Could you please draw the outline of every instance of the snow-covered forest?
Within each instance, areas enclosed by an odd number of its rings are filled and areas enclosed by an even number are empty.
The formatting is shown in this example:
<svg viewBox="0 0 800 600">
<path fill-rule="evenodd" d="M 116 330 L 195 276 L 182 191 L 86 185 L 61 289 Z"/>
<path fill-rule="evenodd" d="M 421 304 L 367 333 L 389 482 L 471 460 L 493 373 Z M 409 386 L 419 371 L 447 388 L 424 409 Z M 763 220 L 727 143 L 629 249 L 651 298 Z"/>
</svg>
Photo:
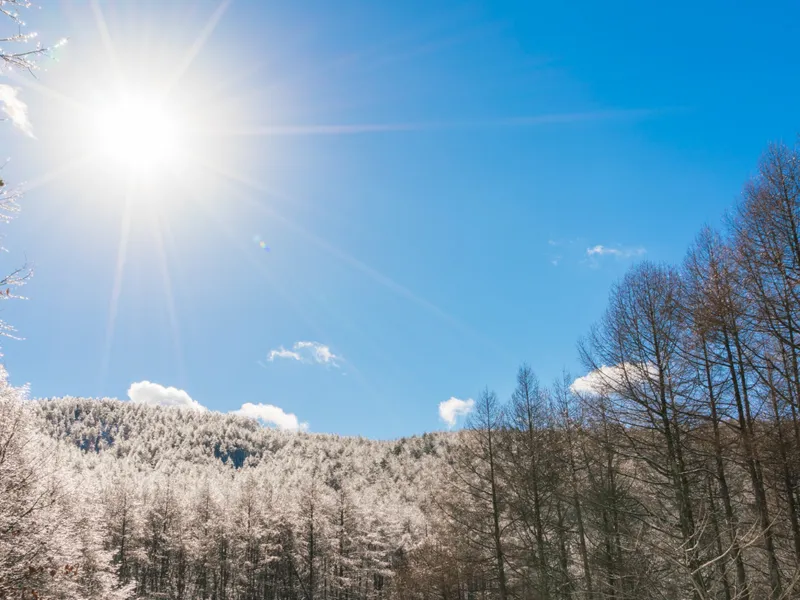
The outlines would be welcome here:
<svg viewBox="0 0 800 600">
<path fill-rule="evenodd" d="M 15 391 L 4 383 L 0 441 L 6 450 L 0 457 L 3 485 L 0 500 L 0 598 L 22 588 L 43 598 L 50 593 L 62 598 L 155 597 L 195 598 L 336 597 L 380 597 L 387 594 L 395 571 L 404 563 L 407 554 L 429 535 L 429 492 L 438 486 L 449 436 L 433 434 L 390 442 L 271 430 L 243 417 L 141 405 L 113 400 L 66 399 L 21 403 Z"/>
</svg>

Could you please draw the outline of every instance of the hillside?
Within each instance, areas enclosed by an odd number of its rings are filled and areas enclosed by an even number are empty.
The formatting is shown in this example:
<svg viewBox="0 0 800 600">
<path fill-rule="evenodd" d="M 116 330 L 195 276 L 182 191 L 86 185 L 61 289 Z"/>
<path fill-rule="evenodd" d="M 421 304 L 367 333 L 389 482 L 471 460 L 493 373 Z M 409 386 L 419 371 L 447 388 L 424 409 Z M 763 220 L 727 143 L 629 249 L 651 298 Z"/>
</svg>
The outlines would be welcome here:
<svg viewBox="0 0 800 600">
<path fill-rule="evenodd" d="M 344 437 L 327 434 L 283 431 L 262 426 L 253 419 L 236 415 L 178 409 L 107 399 L 98 400 L 67 397 L 38 401 L 33 404 L 47 434 L 56 439 L 64 440 L 84 450 L 100 453 L 109 451 L 117 458 L 127 458 L 153 466 L 163 459 L 206 465 L 221 462 L 238 468 L 243 466 L 254 467 L 265 461 L 280 465 L 300 459 L 319 464 L 319 468 L 330 469 L 331 477 L 343 469 L 356 475 L 375 478 L 379 469 L 397 482 L 400 477 L 405 485 L 412 485 L 418 475 L 440 455 L 450 435 L 446 433 L 430 433 L 392 441 L 375 441 L 360 437 Z"/>
<path fill-rule="evenodd" d="M 362 594 L 380 593 L 392 569 L 427 533 L 426 498 L 437 482 L 449 435 L 431 434 L 388 442 L 308 433 L 289 433 L 266 428 L 245 417 L 137 404 L 122 401 L 64 398 L 26 403 L 22 410 L 32 412 L 33 436 L 39 430 L 57 443 L 52 452 L 58 456 L 60 485 L 67 485 L 69 502 L 87 503 L 94 509 L 92 533 L 107 554 L 105 560 L 118 565 L 119 578 L 136 582 L 128 589 L 143 597 L 223 597 L 235 590 L 235 597 L 263 597 L 267 590 L 285 589 L 281 596 L 294 597 L 298 583 L 320 581 L 324 589 L 360 589 Z M 81 511 L 61 506 L 51 510 Z"/>
</svg>

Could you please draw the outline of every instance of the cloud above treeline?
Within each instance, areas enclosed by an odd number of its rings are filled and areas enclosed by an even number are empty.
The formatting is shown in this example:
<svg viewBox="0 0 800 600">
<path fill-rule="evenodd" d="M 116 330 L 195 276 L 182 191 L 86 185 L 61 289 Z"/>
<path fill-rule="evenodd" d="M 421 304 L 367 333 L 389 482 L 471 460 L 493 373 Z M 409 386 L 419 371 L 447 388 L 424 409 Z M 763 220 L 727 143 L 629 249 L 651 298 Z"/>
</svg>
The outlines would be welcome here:
<svg viewBox="0 0 800 600">
<path fill-rule="evenodd" d="M 132 383 L 128 390 L 128 396 L 131 402 L 156 406 L 173 407 L 201 412 L 209 411 L 208 409 L 195 400 L 184 390 L 173 387 L 166 387 L 159 384 L 147 381 Z M 281 430 L 294 431 L 307 431 L 308 423 L 299 421 L 296 415 L 288 413 L 275 405 L 246 403 L 239 409 L 230 413 L 254 419 L 267 426 L 273 426 Z"/>
<path fill-rule="evenodd" d="M 474 399 L 463 400 L 452 396 L 451 398 L 439 404 L 439 417 L 450 427 L 454 427 L 459 417 L 466 417 L 474 408 Z"/>
<path fill-rule="evenodd" d="M 231 413 L 257 420 L 267 425 L 274 425 L 280 429 L 294 431 L 302 430 L 304 431 L 308 429 L 308 423 L 300 423 L 296 415 L 291 413 L 287 413 L 277 406 L 266 404 L 262 404 L 244 403 L 240 409 Z"/>
<path fill-rule="evenodd" d="M 616 365 L 602 366 L 574 380 L 570 387 L 571 391 L 578 394 L 595 395 L 611 394 L 616 390 L 629 386 L 635 386 L 658 377 L 657 367 L 651 363 L 621 363 Z"/>
<path fill-rule="evenodd" d="M 294 343 L 290 350 L 281 346 L 270 351 L 267 357 L 267 362 L 273 362 L 277 359 L 286 359 L 308 364 L 316 364 L 330 366 L 339 368 L 344 359 L 340 356 L 334 354 L 328 346 L 319 342 L 311 341 L 299 341 Z"/>
<path fill-rule="evenodd" d="M 128 396 L 131 402 L 152 405 L 184 408 L 199 411 L 206 411 L 207 409 L 191 398 L 188 393 L 183 390 L 173 387 L 166 387 L 159 384 L 148 381 L 142 381 L 131 384 L 128 390 Z"/>
</svg>

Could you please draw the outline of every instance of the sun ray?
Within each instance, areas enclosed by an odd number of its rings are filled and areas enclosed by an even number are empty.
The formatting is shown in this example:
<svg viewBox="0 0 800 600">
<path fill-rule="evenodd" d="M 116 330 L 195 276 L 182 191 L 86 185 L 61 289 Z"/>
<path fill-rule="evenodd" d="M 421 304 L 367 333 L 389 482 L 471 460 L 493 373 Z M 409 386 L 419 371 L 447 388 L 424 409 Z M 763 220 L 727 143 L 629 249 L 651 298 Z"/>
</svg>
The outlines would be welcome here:
<svg viewBox="0 0 800 600">
<path fill-rule="evenodd" d="M 385 344 L 381 344 L 377 338 L 368 334 L 369 330 L 359 326 L 340 311 L 335 311 L 323 301 L 316 301 L 314 305 L 325 312 L 331 321 L 349 330 L 351 340 L 357 339 L 359 346 L 363 351 L 380 360 L 391 367 L 400 379 L 413 379 L 413 374 L 407 370 L 402 368 L 402 365 L 385 351 Z M 346 366 L 348 374 L 352 371 L 356 375 L 355 379 L 359 381 L 360 385 L 374 398 L 381 398 L 386 394 L 380 394 L 378 390 L 358 368 L 351 360 L 346 360 Z"/>
<path fill-rule="evenodd" d="M 111 38 L 107 22 L 101 8 L 98 0 L 91 0 L 91 5 L 97 27 L 100 34 L 105 51 L 111 67 L 117 88 L 122 90 L 123 86 L 123 79 L 115 47 Z"/>
<path fill-rule="evenodd" d="M 264 67 L 264 63 L 260 61 L 245 68 L 241 68 L 238 72 L 230 74 L 230 77 L 220 78 L 208 84 L 205 92 L 209 102 L 213 103 L 219 100 L 230 103 L 250 97 L 258 91 L 240 95 L 241 96 L 232 96 L 229 91 L 237 84 L 246 82 L 248 78 L 259 72 Z M 225 94 L 224 98 L 219 97 L 221 93 Z"/>
<path fill-rule="evenodd" d="M 419 296 L 404 286 L 311 232 L 281 214 L 275 208 L 269 207 L 246 196 L 243 198 L 252 206 L 266 213 L 280 221 L 283 225 L 324 251 L 366 275 L 371 279 L 394 293 L 433 314 L 454 328 L 473 337 L 479 338 L 485 343 L 495 347 L 498 351 L 502 351 L 496 344 L 429 301 Z M 221 176 L 262 193 L 274 194 L 276 193 L 247 178 L 223 169 L 219 165 L 205 164 L 205 168 L 216 173 Z"/>
<path fill-rule="evenodd" d="M 611 109 L 613 110 L 560 113 L 548 113 L 537 115 L 478 120 L 416 122 L 396 123 L 373 123 L 257 126 L 238 129 L 198 129 L 200 134 L 237 137 L 354 135 L 358 134 L 447 130 L 465 130 L 472 129 L 537 126 L 561 124 L 570 124 L 628 118 L 633 119 L 650 117 L 663 112 L 668 109 Z"/>
<path fill-rule="evenodd" d="M 431 311 L 457 329 L 475 339 L 479 339 L 485 346 L 490 348 L 498 355 L 510 358 L 504 350 L 494 342 L 476 331 L 464 325 L 434 305 L 415 295 L 392 280 L 343 252 L 336 250 L 334 255 L 371 277 L 394 292 Z M 221 229 L 232 245 L 236 247 L 242 255 L 270 284 L 287 302 L 290 308 L 305 321 L 309 327 L 320 335 L 322 339 L 327 339 L 323 330 L 312 321 L 305 312 L 272 275 L 262 262 L 255 259 L 252 252 L 245 246 L 224 221 L 224 214 L 202 203 L 204 208 Z M 333 316 L 352 330 L 359 334 L 362 341 L 372 354 L 379 357 L 394 370 L 403 372 L 401 365 L 384 351 L 382 347 L 363 333 L 356 325 L 320 302 L 314 302 L 315 306 Z M 204 166 L 233 183 L 284 199 L 280 194 L 246 177 L 228 171 L 222 172 L 216 164 Z M 299 227 L 273 209 L 268 208 L 246 196 L 240 196 L 242 200 L 275 217 L 288 227 L 307 238 L 313 235 Z M 347 361 L 347 372 L 355 375 L 354 379 L 373 397 L 382 397 L 378 389 L 352 362 Z M 333 247 L 317 237 L 315 242 L 329 249 Z"/>
<path fill-rule="evenodd" d="M 273 207 L 267 207 L 263 204 L 245 196 L 246 201 L 253 206 L 267 213 L 281 221 L 285 226 L 323 250 L 367 275 L 378 283 L 447 320 L 453 319 L 449 315 L 434 305 L 419 297 L 409 290 L 391 279 L 329 243 L 319 236 L 308 231 L 281 214 Z M 207 168 L 214 170 L 220 175 L 242 184 L 254 190 L 275 195 L 275 192 L 247 178 L 235 174 L 216 165 L 207 164 Z"/>
<path fill-rule="evenodd" d="M 215 223 L 221 226 L 221 230 L 230 243 L 235 247 L 248 263 L 258 271 L 281 296 L 304 322 L 322 339 L 328 339 L 324 330 L 313 321 L 300 306 L 296 299 L 292 298 L 288 292 L 264 265 L 263 261 L 259 261 L 255 258 L 251 249 L 241 242 L 241 236 L 236 236 L 230 225 L 225 222 L 225 213 L 214 209 L 203 201 L 202 206 L 205 211 Z M 363 331 L 354 323 L 338 312 L 332 311 L 325 303 L 317 301 L 312 295 L 307 297 L 318 309 L 322 310 L 341 324 L 358 334 L 365 344 L 367 350 L 372 354 L 379 357 L 387 364 L 396 370 L 400 367 L 396 360 L 389 356 L 373 338 L 363 336 Z M 348 361 L 347 366 L 348 373 L 353 372 L 362 387 L 373 396 L 377 397 L 377 389 L 357 368 L 352 362 Z M 240 177 L 238 183 L 246 181 L 252 186 L 259 186 L 254 182 Z M 268 192 L 274 195 L 278 192 Z M 403 376 L 409 375 L 403 371 Z"/>
<path fill-rule="evenodd" d="M 120 234 L 112 293 L 110 301 L 105 340 L 104 352 L 102 360 L 99 385 L 102 389 L 109 368 L 111 351 L 115 329 L 119 301 L 127 256 L 128 244 L 130 234 L 132 210 L 132 187 L 129 183 L 127 187 L 123 214 L 120 227 Z"/>
<path fill-rule="evenodd" d="M 30 192 L 40 189 L 59 181 L 63 181 L 67 176 L 88 163 L 90 156 L 84 155 L 67 162 L 61 166 L 51 170 L 43 175 L 30 182 L 23 182 L 20 186 L 21 192 L 27 196 Z M 58 210 L 71 201 L 62 194 L 57 193 L 47 196 L 47 209 L 31 229 L 31 233 L 35 233 L 41 230 L 46 230 L 51 226 L 54 219 L 62 218 Z M 26 197 L 26 204 L 32 200 Z"/>
<path fill-rule="evenodd" d="M 232 0 L 222 0 L 208 20 L 198 36 L 191 46 L 166 85 L 167 92 L 180 81 L 206 43 L 230 5 Z"/>
<path fill-rule="evenodd" d="M 418 131 L 426 129 L 444 128 L 446 124 L 426 123 L 392 123 L 388 124 L 370 123 L 362 123 L 360 124 L 331 124 L 309 125 L 288 125 L 260 126 L 240 129 L 198 130 L 202 134 L 238 137 L 326 135 L 340 135 L 387 132 Z"/>
<path fill-rule="evenodd" d="M 357 52 L 351 52 L 336 56 L 324 62 L 316 62 L 313 68 L 303 71 L 293 70 L 291 75 L 273 83 L 270 87 L 283 86 L 297 88 L 307 81 L 317 81 L 326 75 L 344 67 L 357 66 L 365 58 L 369 58 L 370 62 L 365 66 L 372 69 L 384 59 L 396 60 L 399 50 L 392 51 L 399 44 L 410 42 L 444 25 L 450 25 L 464 10 L 450 11 L 447 17 L 441 16 L 436 20 L 413 27 L 393 36 L 386 38 L 381 38 L 380 42 L 372 44 Z M 442 40 L 423 43 L 423 52 L 429 52 L 437 47 L 444 41 L 450 42 L 450 38 Z M 420 46 L 416 45 L 409 56 L 418 55 Z"/>
<path fill-rule="evenodd" d="M 159 265 L 166 301 L 167 309 L 175 355 L 179 371 L 179 376 L 182 381 L 186 381 L 186 373 L 181 334 L 174 299 L 172 282 L 164 243 L 163 228 L 169 226 L 160 217 L 159 211 L 153 209 L 152 216 L 154 223 L 155 243 L 159 261 Z"/>
<path fill-rule="evenodd" d="M 423 42 L 409 48 L 401 49 L 393 53 L 387 53 L 383 55 L 372 55 L 369 62 L 365 67 L 366 70 L 371 70 L 383 68 L 388 64 L 409 60 L 437 52 L 442 49 L 449 48 L 462 44 L 467 41 L 476 40 L 476 34 L 484 34 L 488 31 L 496 31 L 500 29 L 496 24 L 493 28 L 485 27 L 479 27 L 457 33 L 449 36 Z"/>
<path fill-rule="evenodd" d="M 13 81 L 19 84 L 25 88 L 68 105 L 73 108 L 82 109 L 83 107 L 79 101 L 44 84 L 39 80 L 33 80 L 21 77 L 20 74 L 14 71 L 9 71 L 3 74 Z"/>
<path fill-rule="evenodd" d="M 25 193 L 28 193 L 32 191 L 45 186 L 62 177 L 80 167 L 88 163 L 92 155 L 86 154 L 67 162 L 61 166 L 54 169 L 37 178 L 31 182 L 27 182 L 22 186 Z"/>
<path fill-rule="evenodd" d="M 313 331 L 324 339 L 326 334 L 319 325 L 309 317 L 298 301 L 290 295 L 286 289 L 273 275 L 263 262 L 256 259 L 253 254 L 252 249 L 247 247 L 235 233 L 229 223 L 227 223 L 224 211 L 216 210 L 212 204 L 200 201 L 199 205 L 220 229 L 232 246 L 236 248 L 245 260 L 257 270 L 268 282 L 272 290 L 276 291 L 284 300 L 289 307 Z"/>
</svg>

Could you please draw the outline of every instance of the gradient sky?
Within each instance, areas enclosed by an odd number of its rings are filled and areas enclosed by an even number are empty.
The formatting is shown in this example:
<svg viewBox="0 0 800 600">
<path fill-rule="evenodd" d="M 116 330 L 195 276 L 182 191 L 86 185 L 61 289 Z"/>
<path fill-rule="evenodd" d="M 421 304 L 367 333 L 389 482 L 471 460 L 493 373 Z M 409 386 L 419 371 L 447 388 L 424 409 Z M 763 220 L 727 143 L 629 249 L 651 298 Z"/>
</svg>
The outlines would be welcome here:
<svg viewBox="0 0 800 600">
<path fill-rule="evenodd" d="M 36 140 L 3 122 L 0 135 L 10 162 L 2 172 L 6 182 L 29 182 L 21 216 L 4 228 L 5 270 L 30 259 L 37 271 L 24 292 L 28 300 L 5 303 L 2 318 L 14 324 L 25 341 L 5 341 L 3 359 L 14 384 L 30 383 L 32 396 L 127 396 L 131 384 L 144 381 L 177 388 L 211 410 L 232 411 L 246 403 L 275 405 L 317 431 L 387 438 L 444 428 L 437 405 L 450 398 L 473 398 L 487 385 L 505 399 L 511 392 L 518 363 L 527 360 L 546 383 L 566 369 L 579 376 L 576 341 L 602 313 L 610 287 L 636 259 L 678 262 L 701 225 L 721 223 L 768 141 L 793 141 L 800 128 L 799 8 L 795 2 L 728 3 L 556 2 L 212 2 L 201 0 L 124 2 L 48 1 L 25 18 L 44 43 L 66 36 L 70 40 L 34 79 L 13 76 L 28 109 Z M 182 72 L 172 91 L 202 134 L 196 143 L 204 158 L 189 183 L 124 181 L 91 164 L 71 164 L 89 99 L 118 76 L 138 86 L 154 85 Z M 156 189 L 158 219 L 146 218 L 154 204 L 131 202 L 133 213 L 120 267 L 121 227 L 125 198 Z"/>
</svg>

